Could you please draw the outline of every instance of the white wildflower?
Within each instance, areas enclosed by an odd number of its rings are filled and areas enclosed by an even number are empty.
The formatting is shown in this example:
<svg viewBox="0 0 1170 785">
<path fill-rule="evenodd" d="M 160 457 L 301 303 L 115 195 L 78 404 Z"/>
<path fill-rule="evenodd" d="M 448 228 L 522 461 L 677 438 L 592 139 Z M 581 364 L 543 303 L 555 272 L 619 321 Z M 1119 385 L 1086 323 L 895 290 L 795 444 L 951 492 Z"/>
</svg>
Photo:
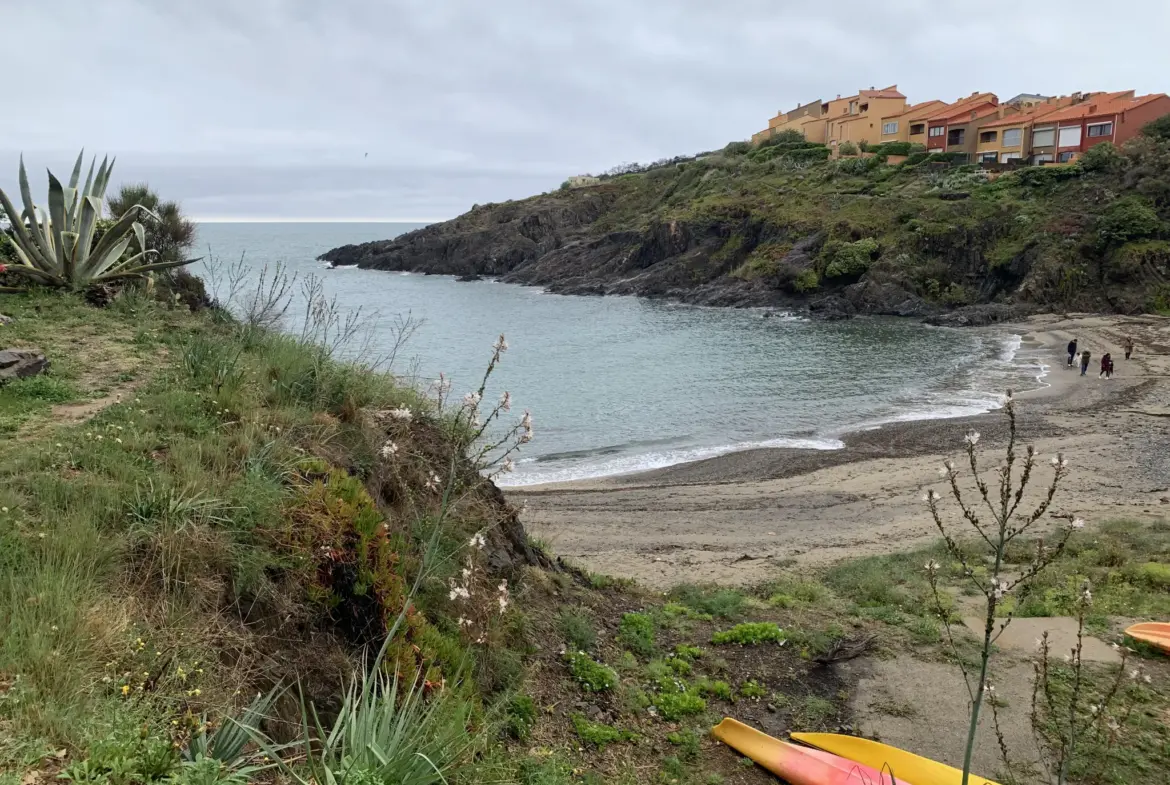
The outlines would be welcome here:
<svg viewBox="0 0 1170 785">
<path fill-rule="evenodd" d="M 939 494 L 935 491 L 932 490 L 930 493 L 930 497 L 932 501 L 937 501 L 941 498 Z"/>
<path fill-rule="evenodd" d="M 940 477 L 945 477 L 949 476 L 950 471 L 947 467 L 943 466 L 938 469 L 938 473 Z"/>
<path fill-rule="evenodd" d="M 1143 681 L 1147 684 L 1151 683 L 1152 680 L 1150 675 L 1146 674 L 1145 673 L 1142 677 Z"/>
<path fill-rule="evenodd" d="M 1121 646 L 1115 642 L 1111 644 L 1111 649 L 1114 651 L 1120 651 Z"/>
<path fill-rule="evenodd" d="M 1129 676 L 1132 681 L 1138 679 L 1141 674 L 1138 669 L 1134 669 L 1129 671 Z"/>
<path fill-rule="evenodd" d="M 993 596 L 997 599 L 1001 599 L 1005 595 L 1007 585 L 1005 581 L 995 577 L 990 578 L 990 584 Z"/>
<path fill-rule="evenodd" d="M 925 565 L 925 570 L 931 574 L 935 574 L 939 568 L 939 563 L 932 559 L 928 561 Z"/>
<path fill-rule="evenodd" d="M 412 418 L 413 415 L 410 407 L 403 406 L 390 410 L 388 413 L 391 418 L 405 422 L 409 422 Z"/>
<path fill-rule="evenodd" d="M 493 349 L 497 355 L 506 352 L 508 348 L 508 345 L 503 334 L 502 333 L 493 345 Z"/>
<path fill-rule="evenodd" d="M 965 442 L 968 446 L 973 447 L 977 444 L 980 438 L 980 434 L 974 430 L 970 430 L 964 438 Z"/>
<path fill-rule="evenodd" d="M 481 395 L 477 392 L 470 392 L 464 396 L 463 402 L 465 407 L 469 409 L 473 409 L 477 407 L 481 399 Z"/>
<path fill-rule="evenodd" d="M 397 453 L 398 447 L 394 441 L 387 441 L 380 450 L 383 457 L 391 457 Z"/>
<path fill-rule="evenodd" d="M 511 399 L 510 392 L 505 391 L 501 397 L 499 405 L 500 409 L 504 411 L 509 411 L 511 407 Z"/>
<path fill-rule="evenodd" d="M 471 574 L 471 570 L 466 567 L 461 570 L 461 574 L 465 582 L 468 580 Z"/>
<path fill-rule="evenodd" d="M 1090 704 L 1089 709 L 1090 713 L 1095 716 L 1100 712 L 1100 706 L 1096 704 Z"/>
<path fill-rule="evenodd" d="M 504 472 L 513 472 L 515 469 L 515 464 L 511 458 L 505 458 L 502 464 L 501 470 Z"/>
<path fill-rule="evenodd" d="M 473 535 L 469 542 L 469 546 L 477 548 L 481 550 L 486 546 L 486 540 L 482 532 L 478 532 Z"/>
<path fill-rule="evenodd" d="M 433 492 L 437 490 L 441 482 L 441 478 L 436 473 L 432 473 L 425 485 L 426 489 Z"/>
<path fill-rule="evenodd" d="M 1114 719 L 1110 719 L 1106 724 L 1106 726 L 1111 732 L 1116 733 L 1120 730 L 1120 726 L 1118 722 Z"/>
<path fill-rule="evenodd" d="M 1071 529 L 1083 529 L 1085 526 L 1085 521 L 1080 518 L 1075 518 L 1070 524 Z"/>
<path fill-rule="evenodd" d="M 459 586 L 454 586 L 449 593 L 449 600 L 464 599 L 470 599 L 470 594 L 467 588 Z"/>
</svg>

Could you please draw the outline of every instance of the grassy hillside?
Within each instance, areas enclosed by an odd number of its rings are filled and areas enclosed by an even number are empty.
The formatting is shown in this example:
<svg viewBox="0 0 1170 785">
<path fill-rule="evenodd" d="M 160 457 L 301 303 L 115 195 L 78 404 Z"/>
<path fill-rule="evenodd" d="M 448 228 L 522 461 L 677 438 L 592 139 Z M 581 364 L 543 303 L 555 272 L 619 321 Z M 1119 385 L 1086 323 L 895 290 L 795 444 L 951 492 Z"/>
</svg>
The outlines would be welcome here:
<svg viewBox="0 0 1170 785">
<path fill-rule="evenodd" d="M 37 292 L 4 299 L 3 344 L 41 346 L 55 363 L 49 375 L 0 387 L 0 783 L 28 785 L 56 779 L 112 785 L 325 781 L 325 767 L 346 783 L 440 782 L 430 762 L 452 783 L 764 783 L 772 780 L 708 737 L 707 728 L 730 715 L 774 733 L 847 728 L 856 678 L 831 662 L 855 654 L 952 662 L 920 565 L 943 550 L 864 560 L 817 572 L 778 571 L 774 581 L 749 592 L 683 585 L 666 596 L 553 563 L 524 540 L 515 512 L 481 473 L 479 427 L 457 393 L 417 390 L 382 372 L 331 360 L 313 329 L 298 339 L 209 310 L 193 313 L 169 307 L 130 289 L 100 310 L 74 296 Z M 1117 640 L 1113 616 L 1164 615 L 1170 608 L 1167 529 L 1119 525 L 1076 536 L 1055 570 L 1017 608 L 1021 615 L 1071 612 L 1082 575 L 1094 579 L 1098 599 L 1091 629 Z M 1146 651 L 1154 683 L 1133 687 L 1129 745 L 1082 751 L 1109 764 L 1103 781 L 1121 783 L 1135 770 L 1156 783 L 1167 765 L 1166 665 Z M 384 726 L 377 753 L 354 741 L 380 718 L 405 718 L 400 735 Z M 345 747 L 302 743 L 315 729 L 314 710 L 323 730 L 342 728 Z M 941 579 L 961 600 L 959 564 L 947 564 Z M 1086 695 L 1108 690 L 1109 673 L 1093 673 Z M 1031 543 L 1008 558 L 1026 565 Z"/>
</svg>

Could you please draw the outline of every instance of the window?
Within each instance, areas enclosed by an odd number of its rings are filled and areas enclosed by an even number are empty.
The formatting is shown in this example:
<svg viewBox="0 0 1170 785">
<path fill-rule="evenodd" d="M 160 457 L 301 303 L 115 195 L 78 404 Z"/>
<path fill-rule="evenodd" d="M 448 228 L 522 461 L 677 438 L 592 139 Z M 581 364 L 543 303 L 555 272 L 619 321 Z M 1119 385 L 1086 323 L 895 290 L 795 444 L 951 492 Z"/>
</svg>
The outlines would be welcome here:
<svg viewBox="0 0 1170 785">
<path fill-rule="evenodd" d="M 984 131 L 980 133 L 979 141 L 982 143 L 994 142 L 997 138 L 997 131 Z"/>
<path fill-rule="evenodd" d="M 1087 127 L 1087 133 L 1088 137 L 1111 137 L 1113 132 L 1113 122 L 1102 123 L 1092 124 Z"/>
<path fill-rule="evenodd" d="M 1022 140 L 1022 129 L 1017 128 L 1013 129 L 1007 129 L 1003 132 L 1002 143 L 1002 147 L 1020 147 Z"/>
<path fill-rule="evenodd" d="M 1035 130 L 1032 135 L 1032 147 L 1038 147 L 1054 146 L 1055 142 L 1055 129 L 1051 128 Z"/>
<path fill-rule="evenodd" d="M 895 120 L 895 122 L 884 123 L 882 127 L 882 134 L 885 135 L 895 134 L 898 132 L 898 128 L 899 124 Z"/>
<path fill-rule="evenodd" d="M 920 135 L 924 133 L 926 129 L 924 124 L 919 123 L 917 124 L 912 124 L 910 127 L 909 134 L 913 136 L 914 135 Z"/>
<path fill-rule="evenodd" d="M 944 126 L 930 127 L 929 134 L 930 137 L 938 137 L 942 136 L 946 133 L 946 129 Z"/>
<path fill-rule="evenodd" d="M 1081 142 L 1081 134 L 1082 130 L 1080 126 L 1073 126 L 1075 127 L 1060 128 L 1058 135 L 1058 147 L 1072 147 L 1079 146 Z"/>
<path fill-rule="evenodd" d="M 1021 154 L 1017 153 L 1003 153 L 1000 157 L 1000 163 L 1008 163 L 1012 161 L 1021 159 L 1022 158 Z"/>
<path fill-rule="evenodd" d="M 1069 151 L 1067 152 L 1061 152 L 1058 157 L 1058 162 L 1063 163 L 1071 162 L 1076 152 Z"/>
<path fill-rule="evenodd" d="M 1039 165 L 1050 163 L 1054 161 L 1054 157 L 1050 154 L 1042 154 L 1034 156 L 1034 162 Z"/>
<path fill-rule="evenodd" d="M 981 153 L 978 157 L 978 163 L 995 163 L 997 159 L 997 153 L 994 151 Z"/>
<path fill-rule="evenodd" d="M 947 145 L 962 145 L 965 141 L 965 129 L 953 129 L 948 132 L 947 137 Z"/>
</svg>

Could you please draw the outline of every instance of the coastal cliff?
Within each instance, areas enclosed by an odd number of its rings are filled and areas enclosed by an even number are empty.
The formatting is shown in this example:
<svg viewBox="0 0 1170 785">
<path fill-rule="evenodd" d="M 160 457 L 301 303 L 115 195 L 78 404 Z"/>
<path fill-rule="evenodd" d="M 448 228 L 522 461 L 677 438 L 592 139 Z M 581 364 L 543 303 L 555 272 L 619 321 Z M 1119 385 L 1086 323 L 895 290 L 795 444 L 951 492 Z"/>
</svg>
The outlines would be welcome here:
<svg viewBox="0 0 1170 785">
<path fill-rule="evenodd" d="M 772 148 L 749 149 L 733 144 L 722 152 L 516 201 L 475 207 L 462 216 L 387 240 L 335 248 L 319 257 L 336 265 L 469 277 L 488 276 L 566 294 L 626 294 L 721 306 L 765 306 L 801 310 L 826 318 L 846 318 L 855 314 L 888 314 L 956 321 L 988 321 L 1038 310 L 1086 310 L 1131 313 L 1170 306 L 1169 179 L 1170 143 L 1146 136 L 1121 149 L 1101 144 L 1076 164 L 993 173 L 920 155 L 893 165 L 887 155 L 816 162 Z"/>
</svg>

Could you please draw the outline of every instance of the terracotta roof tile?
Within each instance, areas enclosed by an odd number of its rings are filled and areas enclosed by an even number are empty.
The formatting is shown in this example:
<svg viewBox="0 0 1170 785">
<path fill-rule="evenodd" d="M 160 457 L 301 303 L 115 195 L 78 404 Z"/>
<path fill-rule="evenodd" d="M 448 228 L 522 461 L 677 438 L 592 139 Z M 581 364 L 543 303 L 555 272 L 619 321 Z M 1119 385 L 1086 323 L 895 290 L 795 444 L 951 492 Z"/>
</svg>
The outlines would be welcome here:
<svg viewBox="0 0 1170 785">
<path fill-rule="evenodd" d="M 995 104 L 995 99 L 992 93 L 983 93 L 960 100 L 948 106 L 937 114 L 933 114 L 927 119 L 931 121 L 939 121 L 948 120 L 964 114 L 969 115 L 970 111 L 986 104 Z"/>
<path fill-rule="evenodd" d="M 927 112 L 940 111 L 946 106 L 945 102 L 936 99 L 907 106 L 903 111 L 892 115 L 887 115 L 882 118 L 887 119 L 899 118 L 914 114 L 921 115 L 921 118 L 910 118 L 913 119 L 925 119 Z"/>
</svg>

